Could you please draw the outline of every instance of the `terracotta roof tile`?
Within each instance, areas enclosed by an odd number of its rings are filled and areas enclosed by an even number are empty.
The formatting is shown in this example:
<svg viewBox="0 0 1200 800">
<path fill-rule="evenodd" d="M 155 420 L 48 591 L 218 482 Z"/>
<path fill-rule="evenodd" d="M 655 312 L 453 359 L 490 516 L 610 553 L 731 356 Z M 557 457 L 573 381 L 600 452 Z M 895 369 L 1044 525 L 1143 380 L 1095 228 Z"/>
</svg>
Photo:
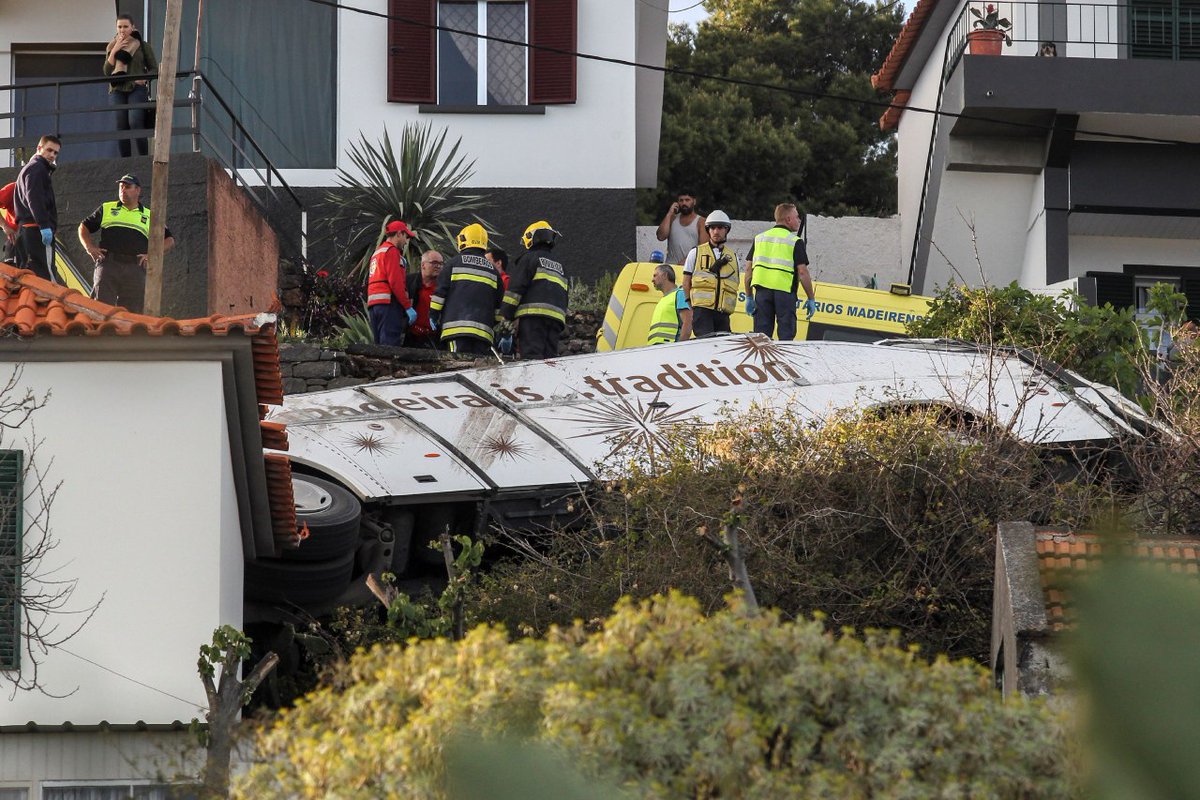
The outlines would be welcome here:
<svg viewBox="0 0 1200 800">
<path fill-rule="evenodd" d="M 265 454 L 264 459 L 266 470 L 269 498 L 272 510 L 273 530 L 276 541 L 282 546 L 296 546 L 298 533 L 292 482 L 291 464 L 287 457 L 279 454 Z"/>
<path fill-rule="evenodd" d="M 261 421 L 260 426 L 262 433 L 263 448 L 286 451 L 288 448 L 288 439 L 286 431 L 286 426 L 282 423 L 267 421 Z"/>
<path fill-rule="evenodd" d="M 1036 533 L 1035 548 L 1039 561 L 1041 581 L 1047 605 L 1047 619 L 1055 631 L 1073 626 L 1074 620 L 1069 585 L 1071 575 L 1100 568 L 1103 546 L 1099 537 L 1090 534 L 1043 530 Z M 1153 540 L 1140 539 L 1130 541 L 1123 546 L 1127 553 L 1146 560 L 1165 572 L 1200 576 L 1200 540 L 1183 539 Z"/>
<path fill-rule="evenodd" d="M 256 393 L 261 420 L 267 411 L 264 404 L 277 405 L 284 401 L 273 318 L 256 315 L 220 316 L 182 320 L 138 314 L 100 302 L 69 288 L 38 278 L 31 272 L 0 263 L 0 331 L 10 331 L 22 337 L 49 336 L 211 336 L 244 335 L 250 337 Z M 275 537 L 296 535 L 296 521 L 290 474 L 286 456 L 267 456 L 267 474 Z M 287 449 L 287 437 L 282 425 L 263 423 L 274 427 L 263 429 L 264 446 L 274 449 Z"/>
<path fill-rule="evenodd" d="M 901 30 L 891 50 L 885 58 L 883 64 L 878 72 L 871 76 L 872 85 L 876 90 L 884 92 L 893 90 L 895 79 L 907 60 L 913 46 L 919 38 L 929 17 L 940 0 L 919 0 Z"/>
</svg>

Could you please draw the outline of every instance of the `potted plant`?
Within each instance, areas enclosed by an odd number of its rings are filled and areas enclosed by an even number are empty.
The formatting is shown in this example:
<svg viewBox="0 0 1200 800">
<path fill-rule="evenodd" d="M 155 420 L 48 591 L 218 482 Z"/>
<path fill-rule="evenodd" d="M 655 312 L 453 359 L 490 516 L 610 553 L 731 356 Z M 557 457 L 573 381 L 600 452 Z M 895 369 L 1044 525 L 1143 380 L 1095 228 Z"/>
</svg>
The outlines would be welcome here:
<svg viewBox="0 0 1200 800">
<path fill-rule="evenodd" d="M 970 13 L 977 18 L 973 24 L 973 29 L 968 34 L 969 52 L 974 55 L 1000 55 L 1002 51 L 1002 45 L 1012 45 L 1012 39 L 1008 32 L 1011 28 L 1011 22 L 1006 18 L 1001 18 L 994 4 L 987 4 L 986 9 L 986 14 L 982 13 L 975 7 L 970 7 Z"/>
</svg>

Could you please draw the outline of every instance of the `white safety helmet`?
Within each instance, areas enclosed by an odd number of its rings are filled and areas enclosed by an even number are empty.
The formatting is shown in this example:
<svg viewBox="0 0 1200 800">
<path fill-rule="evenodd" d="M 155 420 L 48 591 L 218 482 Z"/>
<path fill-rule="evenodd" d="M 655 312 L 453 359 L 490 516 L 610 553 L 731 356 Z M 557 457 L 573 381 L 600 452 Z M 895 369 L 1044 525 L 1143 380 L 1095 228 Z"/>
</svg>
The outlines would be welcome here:
<svg viewBox="0 0 1200 800">
<path fill-rule="evenodd" d="M 724 226 L 727 230 L 731 228 L 731 221 L 727 214 L 720 210 L 714 210 L 707 216 L 705 224 L 705 229 L 716 226 Z"/>
</svg>

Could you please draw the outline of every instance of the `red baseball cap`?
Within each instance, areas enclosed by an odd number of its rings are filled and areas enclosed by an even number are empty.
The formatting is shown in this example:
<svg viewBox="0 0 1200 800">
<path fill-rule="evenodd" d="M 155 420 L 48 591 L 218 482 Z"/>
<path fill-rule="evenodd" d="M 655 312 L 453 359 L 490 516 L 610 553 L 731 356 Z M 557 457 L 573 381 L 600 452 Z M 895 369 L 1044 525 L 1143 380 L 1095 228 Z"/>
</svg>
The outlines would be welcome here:
<svg viewBox="0 0 1200 800">
<path fill-rule="evenodd" d="M 396 220 L 391 222 L 386 226 L 385 231 L 386 235 L 392 235 L 398 232 L 404 233 L 411 238 L 415 238 L 416 234 L 410 229 L 404 221 Z"/>
</svg>

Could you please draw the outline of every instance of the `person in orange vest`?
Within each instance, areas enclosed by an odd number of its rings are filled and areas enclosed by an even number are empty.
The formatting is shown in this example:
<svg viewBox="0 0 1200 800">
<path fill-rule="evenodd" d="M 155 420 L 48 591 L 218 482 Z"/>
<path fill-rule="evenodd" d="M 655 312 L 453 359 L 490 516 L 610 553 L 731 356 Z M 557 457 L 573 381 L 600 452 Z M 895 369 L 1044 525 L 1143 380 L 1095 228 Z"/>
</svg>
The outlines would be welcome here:
<svg viewBox="0 0 1200 800">
<path fill-rule="evenodd" d="M 370 259 L 367 293 L 368 314 L 375 342 L 380 345 L 403 346 L 407 326 L 415 322 L 417 314 L 406 288 L 406 261 L 403 255 L 404 250 L 415 235 L 403 221 L 395 220 L 386 225 L 384 239 Z"/>
</svg>

